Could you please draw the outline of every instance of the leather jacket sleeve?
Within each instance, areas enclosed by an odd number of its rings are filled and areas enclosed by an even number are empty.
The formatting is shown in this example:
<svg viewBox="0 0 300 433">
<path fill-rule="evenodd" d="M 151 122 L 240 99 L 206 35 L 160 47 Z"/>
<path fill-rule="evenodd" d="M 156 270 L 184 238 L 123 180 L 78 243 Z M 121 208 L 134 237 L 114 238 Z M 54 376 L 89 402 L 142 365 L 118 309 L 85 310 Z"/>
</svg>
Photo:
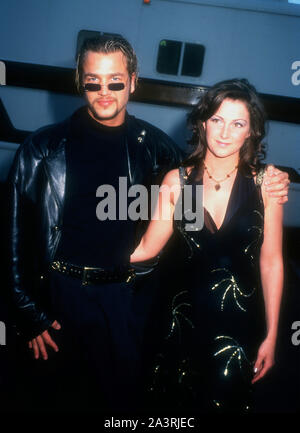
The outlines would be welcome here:
<svg viewBox="0 0 300 433">
<path fill-rule="evenodd" d="M 15 157 L 8 179 L 9 230 L 8 237 L 9 243 L 8 247 L 9 277 L 9 297 L 13 306 L 14 318 L 18 333 L 24 338 L 29 340 L 35 337 L 51 326 L 52 321 L 46 314 L 38 303 L 36 295 L 38 291 L 37 264 L 37 260 L 38 253 L 36 236 L 34 231 L 36 212 L 36 199 L 32 185 L 39 182 L 39 169 L 41 161 L 41 157 L 38 153 L 38 147 L 34 146 L 32 136 L 30 136 L 18 150 Z"/>
</svg>

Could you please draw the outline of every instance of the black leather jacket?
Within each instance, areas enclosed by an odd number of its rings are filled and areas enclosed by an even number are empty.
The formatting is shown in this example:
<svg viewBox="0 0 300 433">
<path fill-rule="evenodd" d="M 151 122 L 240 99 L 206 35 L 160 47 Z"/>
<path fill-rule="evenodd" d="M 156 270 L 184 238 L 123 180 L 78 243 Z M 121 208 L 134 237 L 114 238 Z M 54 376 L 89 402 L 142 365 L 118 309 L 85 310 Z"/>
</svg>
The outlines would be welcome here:
<svg viewBox="0 0 300 433">
<path fill-rule="evenodd" d="M 18 332 L 27 339 L 33 338 L 49 327 L 54 319 L 48 315 L 47 291 L 44 286 L 49 265 L 54 257 L 61 235 L 65 188 L 66 165 L 65 158 L 65 143 L 71 139 L 71 117 L 61 123 L 42 128 L 31 135 L 18 149 L 8 178 L 10 215 L 9 232 L 9 260 L 10 288 L 12 292 L 13 304 L 16 309 L 15 319 Z M 179 165 L 182 153 L 171 139 L 160 130 L 146 122 L 127 115 L 127 129 L 126 140 L 129 180 L 130 184 L 145 184 L 153 182 L 157 175 Z"/>
</svg>

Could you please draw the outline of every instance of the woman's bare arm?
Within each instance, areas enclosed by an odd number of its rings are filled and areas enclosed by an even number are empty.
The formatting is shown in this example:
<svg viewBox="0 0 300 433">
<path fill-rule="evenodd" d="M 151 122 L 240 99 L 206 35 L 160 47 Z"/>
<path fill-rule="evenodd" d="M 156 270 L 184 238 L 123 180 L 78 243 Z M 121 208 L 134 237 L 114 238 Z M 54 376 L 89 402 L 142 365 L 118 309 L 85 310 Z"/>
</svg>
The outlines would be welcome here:
<svg viewBox="0 0 300 433">
<path fill-rule="evenodd" d="M 264 229 L 264 239 L 260 256 L 260 269 L 265 308 L 267 332 L 266 337 L 259 349 L 257 359 L 254 366 L 256 374 L 253 379 L 253 383 L 262 378 L 272 366 L 274 363 L 274 355 L 278 329 L 278 324 L 283 285 L 283 269 L 282 246 L 282 233 L 283 211 L 283 206 L 279 204 L 276 197 L 272 197 L 263 191 L 263 196 L 265 208 Z"/>
<path fill-rule="evenodd" d="M 180 182 L 178 168 L 167 173 L 163 180 L 160 190 L 155 210 L 148 227 L 138 246 L 131 256 L 130 261 L 133 262 L 148 260 L 158 255 L 173 233 L 173 216 L 176 202 L 178 199 L 180 192 Z"/>
</svg>

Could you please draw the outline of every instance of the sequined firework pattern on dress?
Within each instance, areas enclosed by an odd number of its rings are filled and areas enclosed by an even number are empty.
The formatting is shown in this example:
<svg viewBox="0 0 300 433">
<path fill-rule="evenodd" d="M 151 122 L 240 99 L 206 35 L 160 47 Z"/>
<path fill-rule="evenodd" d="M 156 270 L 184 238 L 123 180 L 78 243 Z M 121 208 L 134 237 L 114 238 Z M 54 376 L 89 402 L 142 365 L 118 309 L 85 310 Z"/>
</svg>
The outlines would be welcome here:
<svg viewBox="0 0 300 433">
<path fill-rule="evenodd" d="M 222 296 L 220 307 L 222 312 L 224 309 L 224 304 L 226 300 L 226 297 L 232 295 L 235 301 L 237 308 L 239 308 L 246 313 L 246 308 L 241 305 L 241 301 L 240 299 L 244 298 L 248 298 L 253 295 L 256 289 L 255 287 L 248 293 L 244 293 L 241 287 L 239 287 L 238 283 L 234 275 L 230 273 L 231 272 L 224 268 L 220 268 L 218 269 L 214 269 L 211 271 L 212 273 L 217 272 L 221 272 L 219 273 L 225 274 L 225 278 L 223 278 L 212 286 L 211 289 L 213 291 L 217 289 L 221 290 Z"/>
</svg>

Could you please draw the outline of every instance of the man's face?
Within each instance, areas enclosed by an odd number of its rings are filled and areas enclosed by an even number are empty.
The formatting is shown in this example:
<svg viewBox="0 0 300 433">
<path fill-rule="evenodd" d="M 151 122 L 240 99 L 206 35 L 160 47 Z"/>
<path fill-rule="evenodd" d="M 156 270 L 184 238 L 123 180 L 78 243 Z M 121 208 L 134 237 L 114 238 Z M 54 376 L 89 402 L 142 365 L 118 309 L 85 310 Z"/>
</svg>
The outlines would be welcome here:
<svg viewBox="0 0 300 433">
<path fill-rule="evenodd" d="M 129 77 L 126 58 L 121 51 L 107 54 L 89 51 L 86 55 L 83 67 L 83 84 L 92 83 L 100 84 L 102 88 L 98 91 L 88 91 L 84 93 L 87 101 L 89 114 L 96 120 L 104 125 L 113 127 L 121 125 L 124 121 L 125 117 L 126 107 L 130 95 L 135 89 L 135 74 Z M 119 91 L 109 90 L 107 86 L 110 83 L 124 83 L 124 89 Z"/>
</svg>

